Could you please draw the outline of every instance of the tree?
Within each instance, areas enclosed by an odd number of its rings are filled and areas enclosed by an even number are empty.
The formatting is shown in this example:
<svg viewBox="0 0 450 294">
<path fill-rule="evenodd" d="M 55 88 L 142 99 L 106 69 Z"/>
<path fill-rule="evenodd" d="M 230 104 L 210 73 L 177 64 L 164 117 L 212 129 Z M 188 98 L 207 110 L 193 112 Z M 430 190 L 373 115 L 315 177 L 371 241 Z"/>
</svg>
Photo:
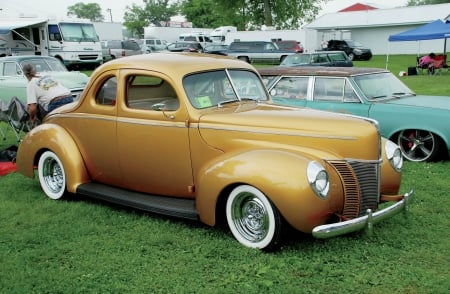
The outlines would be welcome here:
<svg viewBox="0 0 450 294">
<path fill-rule="evenodd" d="M 93 22 L 101 22 L 104 20 L 104 16 L 102 15 L 100 6 L 96 3 L 87 3 L 85 4 L 81 2 L 80 2 L 68 7 L 68 9 L 67 16 L 71 16 L 74 15 L 79 18 L 83 18 L 91 20 Z"/>
<path fill-rule="evenodd" d="M 450 3 L 450 0 L 409 0 L 407 4 L 407 6 L 411 6 L 426 5 L 437 4 Z"/>
<path fill-rule="evenodd" d="M 144 7 L 142 7 L 133 3 L 131 6 L 127 6 L 124 15 L 124 21 L 123 25 L 131 32 L 133 36 L 141 37 L 144 33 L 144 28 L 152 24 L 156 26 L 162 26 L 161 22 L 164 23 L 169 22 L 171 17 L 177 15 L 179 10 L 177 3 L 169 4 L 169 0 L 144 0 Z"/>
<path fill-rule="evenodd" d="M 260 28 L 263 25 L 272 27 L 273 26 L 279 29 L 297 29 L 304 23 L 313 20 L 320 8 L 321 4 L 329 0 L 294 0 L 290 1 L 278 0 L 231 0 L 227 1 L 217 0 L 184 0 L 181 5 L 181 11 L 184 16 L 196 26 L 209 27 L 215 27 L 223 25 L 232 25 L 238 27 L 239 30 L 248 30 Z"/>
</svg>

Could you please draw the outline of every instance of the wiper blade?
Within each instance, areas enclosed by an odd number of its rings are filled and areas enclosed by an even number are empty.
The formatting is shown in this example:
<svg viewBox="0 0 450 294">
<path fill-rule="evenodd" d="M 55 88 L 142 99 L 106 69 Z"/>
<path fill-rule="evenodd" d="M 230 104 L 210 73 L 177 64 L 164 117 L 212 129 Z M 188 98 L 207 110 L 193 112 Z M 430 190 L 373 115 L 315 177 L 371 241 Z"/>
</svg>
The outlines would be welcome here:
<svg viewBox="0 0 450 294">
<path fill-rule="evenodd" d="M 396 92 L 391 94 L 394 96 L 392 97 L 410 96 L 408 95 L 415 96 L 415 93 L 411 93 L 407 92 L 409 93 L 403 92 Z"/>
<path fill-rule="evenodd" d="M 381 95 L 377 96 L 372 96 L 371 99 L 388 98 L 387 97 L 387 95 Z"/>
<path fill-rule="evenodd" d="M 238 99 L 232 99 L 228 100 L 220 101 L 217 106 L 218 107 L 220 108 L 221 107 L 225 104 L 236 102 L 240 102 L 239 101 Z"/>
</svg>

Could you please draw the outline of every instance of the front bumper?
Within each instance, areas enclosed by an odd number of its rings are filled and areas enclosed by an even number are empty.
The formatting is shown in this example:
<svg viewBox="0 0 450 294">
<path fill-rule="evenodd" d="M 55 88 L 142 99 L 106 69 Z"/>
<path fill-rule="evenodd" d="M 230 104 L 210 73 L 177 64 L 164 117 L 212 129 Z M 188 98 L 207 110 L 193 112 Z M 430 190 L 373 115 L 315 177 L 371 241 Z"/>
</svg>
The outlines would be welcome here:
<svg viewBox="0 0 450 294">
<path fill-rule="evenodd" d="M 371 232 L 373 228 L 373 224 L 377 223 L 383 220 L 391 217 L 397 214 L 402 211 L 407 211 L 409 202 L 414 194 L 414 190 L 413 190 L 401 196 L 401 200 L 394 204 L 381 210 L 374 212 L 369 209 L 367 210 L 367 214 L 363 216 L 346 221 L 335 223 L 318 226 L 313 229 L 312 234 L 314 237 L 324 239 L 346 234 L 357 231 L 367 228 Z"/>
</svg>

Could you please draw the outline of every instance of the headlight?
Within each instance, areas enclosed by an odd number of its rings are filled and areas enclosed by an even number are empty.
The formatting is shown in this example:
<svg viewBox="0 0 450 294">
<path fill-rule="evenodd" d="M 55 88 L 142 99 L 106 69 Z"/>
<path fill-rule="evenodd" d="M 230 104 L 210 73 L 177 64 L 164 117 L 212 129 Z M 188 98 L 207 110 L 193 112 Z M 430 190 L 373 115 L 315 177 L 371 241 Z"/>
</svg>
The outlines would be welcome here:
<svg viewBox="0 0 450 294">
<path fill-rule="evenodd" d="M 316 161 L 313 161 L 308 164 L 307 170 L 307 174 L 308 180 L 310 185 L 314 191 L 320 198 L 325 199 L 328 195 L 330 185 L 329 184 L 329 178 L 327 173 L 324 167 Z"/>
<path fill-rule="evenodd" d="M 362 50 L 360 49 L 355 48 L 353 51 L 354 53 L 361 54 L 362 52 Z"/>
<path fill-rule="evenodd" d="M 401 172 L 403 164 L 403 157 L 400 148 L 396 144 L 389 140 L 386 140 L 385 148 L 386 156 L 388 159 L 391 165 L 397 172 Z"/>
</svg>

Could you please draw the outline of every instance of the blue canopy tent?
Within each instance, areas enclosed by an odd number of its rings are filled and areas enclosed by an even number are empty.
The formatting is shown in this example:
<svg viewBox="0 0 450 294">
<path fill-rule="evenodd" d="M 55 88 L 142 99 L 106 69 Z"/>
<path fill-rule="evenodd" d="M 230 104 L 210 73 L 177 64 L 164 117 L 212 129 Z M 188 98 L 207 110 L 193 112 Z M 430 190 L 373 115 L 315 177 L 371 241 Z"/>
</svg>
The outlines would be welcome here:
<svg viewBox="0 0 450 294">
<path fill-rule="evenodd" d="M 450 37 L 450 21 L 443 21 L 439 19 L 424 25 L 417 28 L 406 31 L 398 34 L 390 35 L 388 40 L 391 42 L 398 41 L 414 41 L 425 40 L 440 39 L 444 39 L 444 55 L 446 51 L 446 39 Z"/>
<path fill-rule="evenodd" d="M 419 41 L 423 40 L 444 39 L 444 48 L 443 53 L 446 54 L 446 44 L 447 38 L 450 38 L 450 21 L 443 21 L 440 19 L 434 21 L 416 28 L 392 35 L 388 37 L 389 42 L 406 41 Z M 386 64 L 386 69 L 388 62 L 388 55 L 387 57 Z"/>
</svg>

